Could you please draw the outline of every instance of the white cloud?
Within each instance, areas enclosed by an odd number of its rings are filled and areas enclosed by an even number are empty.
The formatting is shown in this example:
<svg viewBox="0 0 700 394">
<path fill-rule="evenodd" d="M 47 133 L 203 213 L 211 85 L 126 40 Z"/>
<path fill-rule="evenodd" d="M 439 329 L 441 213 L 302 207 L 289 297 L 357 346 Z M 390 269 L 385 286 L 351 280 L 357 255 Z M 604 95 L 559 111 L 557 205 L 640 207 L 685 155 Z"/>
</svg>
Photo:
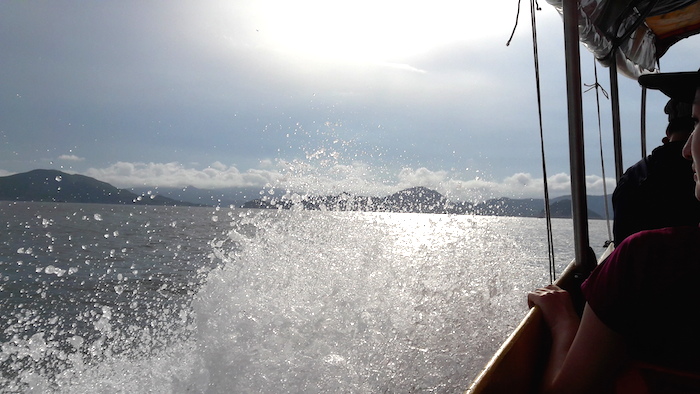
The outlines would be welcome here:
<svg viewBox="0 0 700 394">
<path fill-rule="evenodd" d="M 262 159 L 264 160 L 260 160 L 259 165 L 260 168 L 264 169 L 268 169 L 273 168 L 273 161 L 268 159 Z"/>
<path fill-rule="evenodd" d="M 390 68 L 413 72 L 424 74 L 426 71 L 422 69 L 412 66 L 408 64 L 398 63 L 385 62 L 379 64 Z"/>
<path fill-rule="evenodd" d="M 78 162 L 83 161 L 86 159 L 72 154 L 63 154 L 58 157 L 59 160 L 69 161 Z"/>
<path fill-rule="evenodd" d="M 178 187 L 191 186 L 207 189 L 233 187 L 251 187 L 262 186 L 276 182 L 281 175 L 275 171 L 257 170 L 249 170 L 241 173 L 236 167 L 229 167 L 217 162 L 203 169 L 187 168 L 177 162 L 165 163 L 137 163 L 119 162 L 106 168 L 99 169 L 91 168 L 86 171 L 87 175 L 112 184 L 119 187 L 148 186 L 159 187 Z"/>
<path fill-rule="evenodd" d="M 218 161 L 215 162 L 209 166 L 212 168 L 221 171 L 225 171 L 227 168 L 228 167 L 224 164 Z"/>
<path fill-rule="evenodd" d="M 422 186 L 436 190 L 452 200 L 478 202 L 500 197 L 521 198 L 540 198 L 544 197 L 542 177 L 535 177 L 528 173 L 517 173 L 499 180 L 491 180 L 478 177 L 470 179 L 460 173 L 424 168 L 404 168 L 393 174 L 359 161 L 348 164 L 337 164 L 317 166 L 308 162 L 279 160 L 261 162 L 260 168 L 243 170 L 217 162 L 201 169 L 186 167 L 178 162 L 164 163 L 137 163 L 119 162 L 102 169 L 92 168 L 87 171 L 87 175 L 120 187 L 150 186 L 155 187 L 179 187 L 192 186 L 203 189 L 238 187 L 258 187 L 262 189 L 274 189 L 314 195 L 334 195 L 346 192 L 358 195 L 383 196 L 409 187 Z M 570 194 L 570 177 L 563 172 L 548 177 L 549 196 L 554 197 Z M 593 175 L 586 178 L 588 195 L 603 195 L 603 179 Z M 607 179 L 608 193 L 612 193 L 615 183 L 613 179 Z"/>
<path fill-rule="evenodd" d="M 400 185 L 413 186 L 419 185 L 431 188 L 435 188 L 447 181 L 448 173 L 442 170 L 432 171 L 424 167 L 422 167 L 415 170 L 408 168 L 403 168 L 398 175 Z"/>
</svg>

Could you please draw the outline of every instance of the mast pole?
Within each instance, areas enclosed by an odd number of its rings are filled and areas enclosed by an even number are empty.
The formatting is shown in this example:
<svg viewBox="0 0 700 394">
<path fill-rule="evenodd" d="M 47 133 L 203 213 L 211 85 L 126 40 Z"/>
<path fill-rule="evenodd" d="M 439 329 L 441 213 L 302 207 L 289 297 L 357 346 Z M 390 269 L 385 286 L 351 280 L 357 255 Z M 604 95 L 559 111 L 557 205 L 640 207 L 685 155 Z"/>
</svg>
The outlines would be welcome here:
<svg viewBox="0 0 700 394">
<path fill-rule="evenodd" d="M 615 54 L 611 55 L 611 63 L 609 67 L 611 98 L 614 151 L 615 167 L 616 181 L 618 183 L 624 172 L 622 153 L 621 128 L 619 102 L 619 91 L 617 69 L 617 62 Z"/>
<path fill-rule="evenodd" d="M 562 4 L 563 11 L 564 37 L 566 65 L 567 95 L 569 139 L 572 203 L 572 212 L 575 249 L 575 263 L 577 268 L 584 270 L 595 265 L 595 259 L 591 259 L 588 232 L 587 210 L 585 175 L 585 163 L 583 129 L 582 93 L 578 26 L 579 0 L 564 0 Z"/>
<path fill-rule="evenodd" d="M 646 105 L 647 91 L 645 87 L 642 87 L 641 104 L 641 123 L 640 127 L 641 133 L 641 157 L 644 158 L 647 156 L 646 143 Z"/>
</svg>

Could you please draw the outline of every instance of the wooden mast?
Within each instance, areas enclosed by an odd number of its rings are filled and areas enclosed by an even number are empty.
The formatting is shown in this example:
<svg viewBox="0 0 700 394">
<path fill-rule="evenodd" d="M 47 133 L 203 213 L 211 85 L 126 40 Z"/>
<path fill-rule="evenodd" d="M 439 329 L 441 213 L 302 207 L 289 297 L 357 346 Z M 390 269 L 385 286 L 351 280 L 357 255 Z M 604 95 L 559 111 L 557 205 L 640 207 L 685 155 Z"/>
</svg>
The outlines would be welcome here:
<svg viewBox="0 0 700 394">
<path fill-rule="evenodd" d="M 618 183 L 624 172 L 622 152 L 621 129 L 619 99 L 619 93 L 617 67 L 617 62 L 615 54 L 616 48 L 611 56 L 611 63 L 609 67 L 611 103 L 614 151 L 616 182 Z"/>
<path fill-rule="evenodd" d="M 569 138 L 572 208 L 576 267 L 581 270 L 591 270 L 596 264 L 595 257 L 590 251 L 588 232 L 588 227 L 585 174 L 585 165 L 583 119 L 581 77 L 578 24 L 579 6 L 579 0 L 564 0 L 562 4 L 563 8 L 564 39 L 565 49 Z"/>
</svg>

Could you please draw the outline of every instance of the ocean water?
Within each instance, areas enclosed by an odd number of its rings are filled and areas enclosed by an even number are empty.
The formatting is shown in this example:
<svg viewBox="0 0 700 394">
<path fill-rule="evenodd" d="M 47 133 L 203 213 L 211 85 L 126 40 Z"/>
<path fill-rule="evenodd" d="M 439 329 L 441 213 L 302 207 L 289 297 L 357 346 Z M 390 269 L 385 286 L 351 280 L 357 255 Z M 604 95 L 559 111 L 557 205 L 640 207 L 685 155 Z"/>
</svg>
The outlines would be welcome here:
<svg viewBox="0 0 700 394">
<path fill-rule="evenodd" d="M 545 220 L 532 218 L 383 213 L 261 210 L 0 202 L 3 235 L 0 239 L 0 392 L 113 393 L 343 392 L 352 393 L 401 392 L 464 392 L 496 349 L 526 313 L 526 292 L 549 282 Z M 559 272 L 573 259 L 570 220 L 553 219 L 555 255 Z M 591 243 L 598 255 L 608 234 L 605 221 L 590 221 Z"/>
</svg>

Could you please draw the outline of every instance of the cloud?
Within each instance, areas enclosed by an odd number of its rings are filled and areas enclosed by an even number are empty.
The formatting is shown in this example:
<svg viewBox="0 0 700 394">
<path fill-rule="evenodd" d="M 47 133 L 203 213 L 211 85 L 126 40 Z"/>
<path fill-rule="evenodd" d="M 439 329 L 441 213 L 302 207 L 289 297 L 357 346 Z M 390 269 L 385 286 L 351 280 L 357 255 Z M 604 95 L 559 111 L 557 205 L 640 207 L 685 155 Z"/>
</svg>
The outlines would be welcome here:
<svg viewBox="0 0 700 394">
<path fill-rule="evenodd" d="M 86 175 L 112 184 L 118 187 L 150 186 L 157 187 L 179 187 L 192 186 L 205 189 L 236 187 L 250 187 L 263 186 L 276 183 L 281 176 L 278 172 L 266 170 L 257 170 L 253 169 L 243 172 L 239 171 L 236 167 L 230 166 L 217 162 L 203 169 L 187 168 L 177 162 L 165 163 L 137 163 L 119 162 L 106 168 L 91 168 L 86 171 Z"/>
<path fill-rule="evenodd" d="M 217 161 L 204 168 L 192 168 L 176 162 L 166 163 L 139 163 L 119 162 L 102 169 L 91 168 L 84 174 L 120 187 L 150 186 L 155 187 L 179 187 L 192 186 L 202 189 L 231 188 L 240 187 L 280 190 L 313 195 L 335 195 L 346 192 L 358 195 L 380 196 L 387 195 L 406 188 L 422 186 L 436 190 L 454 201 L 479 202 L 498 197 L 521 198 L 543 198 L 543 180 L 528 173 L 517 173 L 499 180 L 487 179 L 477 176 L 470 179 L 466 174 L 442 170 L 432 170 L 425 167 L 413 168 L 406 167 L 393 172 L 359 161 L 347 164 L 335 163 L 321 165 L 304 161 L 267 160 L 260 163 L 260 168 L 242 170 Z M 554 197 L 570 194 L 570 177 L 563 172 L 548 177 L 549 196 Z M 588 195 L 603 195 L 603 178 L 592 175 L 586 178 Z M 606 185 L 610 194 L 614 188 L 615 180 L 608 178 Z"/>
<path fill-rule="evenodd" d="M 390 68 L 402 70 L 419 73 L 426 73 L 426 71 L 422 69 L 412 66 L 408 64 L 398 63 L 385 62 L 380 64 L 382 65 Z"/>
<path fill-rule="evenodd" d="M 451 199 L 477 202 L 499 197 L 520 198 L 544 198 L 544 182 L 542 177 L 535 177 L 528 173 L 517 173 L 499 180 L 490 180 L 476 176 L 472 179 L 464 179 L 458 174 L 440 170 L 432 171 L 426 168 L 411 169 L 405 168 L 400 171 L 398 185 L 402 187 L 421 186 L 432 188 L 442 193 Z M 570 178 L 568 174 L 559 173 L 548 177 L 547 186 L 551 197 L 555 197 L 570 194 Z M 587 194 L 592 195 L 604 195 L 603 180 L 600 176 L 592 175 L 586 177 Z M 611 178 L 606 178 L 607 193 L 611 193 L 615 186 L 615 180 Z"/>
<path fill-rule="evenodd" d="M 70 161 L 76 162 L 80 162 L 85 160 L 85 158 L 74 155 L 63 154 L 58 157 L 59 160 Z"/>
</svg>

